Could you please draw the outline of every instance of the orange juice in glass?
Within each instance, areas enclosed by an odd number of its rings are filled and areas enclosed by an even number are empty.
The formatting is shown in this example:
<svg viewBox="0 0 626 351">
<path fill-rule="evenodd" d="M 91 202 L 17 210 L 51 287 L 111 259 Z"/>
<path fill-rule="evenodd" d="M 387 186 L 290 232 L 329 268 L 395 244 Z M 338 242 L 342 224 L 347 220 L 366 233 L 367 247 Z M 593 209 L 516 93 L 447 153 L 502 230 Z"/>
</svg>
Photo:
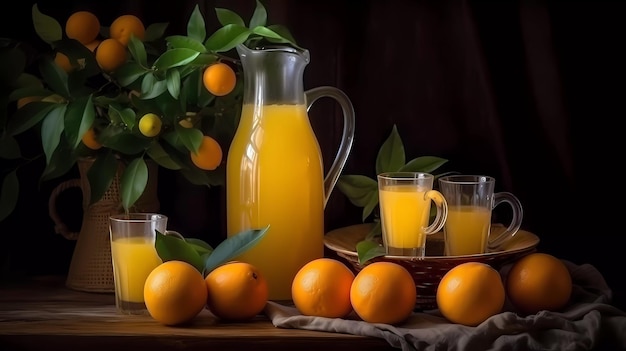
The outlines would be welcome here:
<svg viewBox="0 0 626 351">
<path fill-rule="evenodd" d="M 449 205 L 448 215 L 445 226 L 447 232 L 447 236 L 445 242 L 446 247 L 445 251 L 447 255 L 468 255 L 484 252 L 487 245 L 491 224 L 491 211 L 487 208 L 478 206 L 460 205 L 453 206 Z"/>
<path fill-rule="evenodd" d="M 115 288 L 119 293 L 119 302 L 127 304 L 143 304 L 144 300 L 143 291 L 145 280 L 152 270 L 162 262 L 155 249 L 155 244 L 153 239 L 146 238 L 139 236 L 119 238 L 111 242 L 111 252 L 114 265 Z"/>
<path fill-rule="evenodd" d="M 248 229 L 270 226 L 264 237 L 260 242 L 236 259 L 251 263 L 260 269 L 268 279 L 270 300 L 291 300 L 291 283 L 297 272 L 307 262 L 323 256 L 324 218 L 324 196 L 322 163 L 319 146 L 311 128 L 305 105 L 270 105 L 259 107 L 252 105 L 244 105 L 237 133 L 230 146 L 227 164 L 227 219 L 228 235 L 231 236 Z"/>
<path fill-rule="evenodd" d="M 143 292 L 145 281 L 152 270 L 162 263 L 155 248 L 156 230 L 164 234 L 171 233 L 166 231 L 167 217 L 161 214 L 147 213 L 130 213 L 110 216 L 110 227 L 111 251 L 114 278 L 116 306 L 119 312 L 126 314 L 147 314 Z"/>
<path fill-rule="evenodd" d="M 510 192 L 495 192 L 495 178 L 482 175 L 465 175 L 459 174 L 444 176 L 439 179 L 440 190 L 447 200 L 449 207 L 448 218 L 444 227 L 445 249 L 445 255 L 452 256 L 482 254 L 492 251 L 496 251 L 516 235 L 521 225 L 523 214 L 522 206 L 518 198 Z M 501 233 L 497 235 L 491 235 L 492 210 L 501 203 L 508 203 L 511 208 L 511 220 L 507 228 Z"/>
<path fill-rule="evenodd" d="M 448 210 L 445 198 L 437 191 L 432 189 L 434 178 L 431 174 L 419 172 L 392 172 L 378 174 L 379 202 L 383 241 L 387 255 L 419 257 L 425 257 L 426 236 L 441 230 L 445 222 Z M 436 217 L 430 225 L 430 209 L 433 202 L 436 207 Z"/>
</svg>

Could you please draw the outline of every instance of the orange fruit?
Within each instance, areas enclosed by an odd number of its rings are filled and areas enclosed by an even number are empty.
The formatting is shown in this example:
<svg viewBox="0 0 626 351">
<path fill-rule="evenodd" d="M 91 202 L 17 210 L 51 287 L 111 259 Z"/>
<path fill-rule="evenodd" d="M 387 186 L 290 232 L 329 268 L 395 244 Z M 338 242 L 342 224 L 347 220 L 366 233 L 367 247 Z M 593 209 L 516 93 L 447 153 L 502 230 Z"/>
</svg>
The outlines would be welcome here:
<svg viewBox="0 0 626 351">
<path fill-rule="evenodd" d="M 84 45 L 86 45 L 94 41 L 98 35 L 100 30 L 100 23 L 97 17 L 93 13 L 86 11 L 78 11 L 70 15 L 65 24 L 65 31 L 68 38 L 75 39 Z"/>
<path fill-rule="evenodd" d="M 350 296 L 352 307 L 359 317 L 366 322 L 375 323 L 397 324 L 407 319 L 415 307 L 417 296 L 415 282 L 407 269 L 397 263 L 382 261 L 369 264 L 356 274 L 350 290 Z"/>
<path fill-rule="evenodd" d="M 237 321 L 249 320 L 262 312 L 268 300 L 269 292 L 266 279 L 260 270 L 251 264 L 243 262 L 233 261 L 220 266 L 211 271 L 205 278 L 205 281 L 208 292 L 208 308 L 214 315 L 224 320 Z"/>
<path fill-rule="evenodd" d="M 536 252 L 523 257 L 513 264 L 507 276 L 506 283 L 506 288 L 509 299 L 514 306 L 521 312 L 529 314 L 534 314 L 542 310 L 556 311 L 565 307 L 569 300 L 572 290 L 572 282 L 571 275 L 566 265 L 559 259 L 549 254 Z"/>
<path fill-rule="evenodd" d="M 69 73 L 74 70 L 74 68 L 71 63 L 68 57 L 64 54 L 58 51 L 55 55 L 54 62 L 67 73 Z"/>
<path fill-rule="evenodd" d="M 218 142 L 213 138 L 209 136 L 203 136 L 201 144 L 197 152 L 190 152 L 191 159 L 194 164 L 199 168 L 205 170 L 213 170 L 217 168 L 220 164 L 222 160 L 223 154 L 222 149 Z"/>
<path fill-rule="evenodd" d="M 116 39 L 126 47 L 132 34 L 138 39 L 143 41 L 145 34 L 145 28 L 143 22 L 136 16 L 127 14 L 118 17 L 113 21 L 109 29 L 110 37 Z"/>
<path fill-rule="evenodd" d="M 441 279 L 436 292 L 436 299 L 439 310 L 443 316 L 452 322 L 469 326 L 475 326 L 501 311 L 505 301 L 505 290 L 499 272 L 487 264 L 479 262 L 467 262 L 458 265 L 449 270 Z"/>
<path fill-rule="evenodd" d="M 216 96 L 223 96 L 233 91 L 236 83 L 236 75 L 233 69 L 228 65 L 221 62 L 210 64 L 203 72 L 203 82 L 206 89 L 212 94 Z"/>
<path fill-rule="evenodd" d="M 352 306 L 350 300 L 350 288 L 355 276 L 353 272 L 344 264 L 340 261 L 328 258 L 320 258 L 309 262 L 299 269 L 292 282 L 292 299 L 295 306 L 301 314 L 305 315 L 326 317 L 331 318 L 341 318 L 347 316 L 352 310 Z"/>
<path fill-rule="evenodd" d="M 176 325 L 189 322 L 205 308 L 208 294 L 202 274 L 193 266 L 183 261 L 172 260 L 164 262 L 155 268 L 148 276 L 144 285 L 144 300 L 149 313 L 155 320 L 166 325 Z"/>
<path fill-rule="evenodd" d="M 102 147 L 101 143 L 97 141 L 95 132 L 93 128 L 91 128 L 87 130 L 87 131 L 82 137 L 82 141 L 84 145 L 93 150 L 97 150 L 101 148 Z"/>
<path fill-rule="evenodd" d="M 126 61 L 127 57 L 126 47 L 119 42 L 118 40 L 109 38 L 102 41 L 98 46 L 96 52 L 96 60 L 101 69 L 106 72 L 112 72 L 123 65 Z"/>
<path fill-rule="evenodd" d="M 157 115 L 153 113 L 148 113 L 140 118 L 138 126 L 140 131 L 144 136 L 148 137 L 152 137 L 157 136 L 160 132 L 162 127 L 162 123 L 161 118 Z"/>
</svg>

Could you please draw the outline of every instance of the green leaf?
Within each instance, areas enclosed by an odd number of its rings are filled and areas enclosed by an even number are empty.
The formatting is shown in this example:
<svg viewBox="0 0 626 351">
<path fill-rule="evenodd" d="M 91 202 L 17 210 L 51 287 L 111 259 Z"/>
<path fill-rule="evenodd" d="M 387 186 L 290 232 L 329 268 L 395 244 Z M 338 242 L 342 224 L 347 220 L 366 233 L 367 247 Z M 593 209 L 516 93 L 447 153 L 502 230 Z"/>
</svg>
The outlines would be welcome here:
<svg viewBox="0 0 626 351">
<path fill-rule="evenodd" d="M 122 204 L 125 210 L 129 210 L 143 193 L 148 181 L 148 168 L 143 158 L 139 157 L 131 161 L 129 165 L 125 169 L 121 178 L 120 185 L 120 189 Z"/>
<path fill-rule="evenodd" d="M 69 40 L 63 40 L 54 43 L 55 49 L 59 52 L 61 52 L 67 56 L 73 66 L 78 67 L 67 77 L 75 79 L 75 82 L 78 87 L 83 88 L 84 80 L 95 75 L 100 74 L 101 71 L 96 61 L 95 56 L 88 48 L 73 38 Z"/>
<path fill-rule="evenodd" d="M 369 231 L 366 235 L 365 240 L 374 240 L 382 234 L 382 231 L 381 222 L 379 218 L 374 221 L 374 225 Z"/>
<path fill-rule="evenodd" d="M 260 26 L 265 26 L 267 21 L 267 12 L 265 8 L 259 0 L 256 0 L 256 6 L 250 21 L 249 26 L 250 28 L 254 28 Z"/>
<path fill-rule="evenodd" d="M 339 178 L 336 186 L 350 201 L 354 206 L 363 207 L 362 220 L 365 221 L 370 215 L 378 203 L 378 186 L 377 181 L 362 175 L 341 175 Z"/>
<path fill-rule="evenodd" d="M 208 54 L 202 54 L 197 57 L 192 63 L 191 62 L 189 66 L 194 65 L 191 67 L 186 67 L 189 72 L 196 71 L 200 70 L 198 68 L 202 69 L 210 64 L 218 61 L 219 60 L 219 56 L 215 54 L 211 53 L 206 53 Z M 193 67 L 194 66 L 200 66 L 201 67 Z"/>
<path fill-rule="evenodd" d="M 158 70 L 164 70 L 168 68 L 176 67 L 184 65 L 189 63 L 193 61 L 201 52 L 186 48 L 175 48 L 165 51 L 154 63 L 154 67 Z"/>
<path fill-rule="evenodd" d="M 188 75 L 182 82 L 182 86 L 181 91 L 182 95 L 186 96 L 188 104 L 193 105 L 197 105 L 198 97 L 202 88 L 201 85 L 201 74 L 200 70 L 195 70 Z"/>
<path fill-rule="evenodd" d="M 172 36 L 167 36 L 166 41 L 172 49 L 180 48 L 184 48 L 192 50 L 201 53 L 206 53 L 207 51 L 202 42 L 204 39 L 200 40 L 184 36 L 176 35 Z"/>
<path fill-rule="evenodd" d="M 234 24 L 245 27 L 244 20 L 236 13 L 230 10 L 222 8 L 216 8 L 215 11 L 219 22 L 223 27 L 230 24 Z"/>
<path fill-rule="evenodd" d="M 295 39 L 287 28 L 281 25 L 270 25 L 266 27 L 278 34 L 283 38 L 294 45 L 296 45 L 297 44 Z"/>
<path fill-rule="evenodd" d="M 341 175 L 337 182 L 337 186 L 343 194 L 344 193 L 354 205 L 362 207 L 366 205 L 369 201 L 368 199 L 371 195 L 371 193 L 378 192 L 378 186 L 377 181 L 362 175 Z"/>
<path fill-rule="evenodd" d="M 62 39 L 63 35 L 61 25 L 52 17 L 44 14 L 39 11 L 37 3 L 32 6 L 32 19 L 35 30 L 37 34 L 41 39 L 49 44 L 51 44 Z"/>
<path fill-rule="evenodd" d="M 55 150 L 59 144 L 61 135 L 64 129 L 64 119 L 67 106 L 64 104 L 58 104 L 47 114 L 42 123 L 41 134 L 42 144 L 46 158 L 46 163 L 49 163 Z"/>
<path fill-rule="evenodd" d="M 400 168 L 400 172 L 401 171 L 422 172 L 431 173 L 445 164 L 449 160 L 438 157 L 432 156 L 422 156 L 413 159 L 404 166 Z"/>
<path fill-rule="evenodd" d="M 205 21 L 199 8 L 198 4 L 196 4 L 190 16 L 187 26 L 187 35 L 192 39 L 201 42 L 205 41 L 206 35 Z"/>
<path fill-rule="evenodd" d="M 9 121 L 7 127 L 7 131 L 9 135 L 14 136 L 19 134 L 31 128 L 41 121 L 57 104 L 49 102 L 42 102 L 34 101 L 17 110 L 13 116 Z"/>
<path fill-rule="evenodd" d="M 181 169 L 181 166 L 171 158 L 170 154 L 167 153 L 159 143 L 151 143 L 147 151 L 147 155 L 156 162 L 156 163 L 165 168 L 173 170 L 177 170 Z"/>
<path fill-rule="evenodd" d="M 203 255 L 207 253 L 212 253 L 213 249 L 208 243 L 202 240 L 194 238 L 186 238 L 185 240 L 188 244 L 192 245 L 199 254 Z"/>
<path fill-rule="evenodd" d="M 128 43 L 128 48 L 132 56 L 137 63 L 142 66 L 147 66 L 147 55 L 144 44 L 141 40 L 137 38 L 132 34 Z"/>
<path fill-rule="evenodd" d="M 19 191 L 19 181 L 17 177 L 16 170 L 7 173 L 2 182 L 2 186 L 0 189 L 0 222 L 9 216 L 13 211 L 17 203 Z"/>
<path fill-rule="evenodd" d="M 398 171 L 405 163 L 405 153 L 402 141 L 398 133 L 396 125 L 394 125 L 390 134 L 381 147 L 378 153 L 376 161 L 376 173 L 379 174 L 385 172 L 391 172 Z"/>
<path fill-rule="evenodd" d="M 67 139 L 72 147 L 75 148 L 79 145 L 82 137 L 93 124 L 95 117 L 95 107 L 94 107 L 91 94 L 86 98 L 81 98 L 69 103 L 65 115 L 65 134 Z"/>
<path fill-rule="evenodd" d="M 67 141 L 62 138 L 50 161 L 46 166 L 40 178 L 40 181 L 44 181 L 53 179 L 64 175 L 75 165 L 76 161 L 76 156 L 73 152 L 73 149 L 68 145 Z"/>
<path fill-rule="evenodd" d="M 356 246 L 359 264 L 364 264 L 368 261 L 376 257 L 383 256 L 386 254 L 384 247 L 377 242 L 368 240 L 364 240 L 359 242 Z"/>
<path fill-rule="evenodd" d="M 135 62 L 128 62 L 115 71 L 114 75 L 121 86 L 127 87 L 136 81 L 144 75 L 149 72 L 149 71 Z"/>
<path fill-rule="evenodd" d="M 174 235 L 166 235 L 156 230 L 155 248 L 159 256 L 163 262 L 177 260 L 186 262 L 192 265 L 200 272 L 202 272 L 203 266 L 203 261 L 200 254 L 196 251 L 195 246 L 187 243 L 185 239 L 182 239 Z"/>
<path fill-rule="evenodd" d="M 186 128 L 176 125 L 176 130 L 180 139 L 180 140 L 187 149 L 195 153 L 199 148 L 202 142 L 203 134 L 199 129 L 193 128 Z"/>
<path fill-rule="evenodd" d="M 176 99 L 179 97 L 180 91 L 180 80 L 181 80 L 179 71 L 176 69 L 171 69 L 167 71 L 166 79 L 167 85 L 167 89 L 171 96 Z"/>
<path fill-rule="evenodd" d="M 228 51 L 240 44 L 244 43 L 251 33 L 249 29 L 244 26 L 233 24 L 229 24 L 216 30 L 205 42 L 205 46 L 209 51 L 220 52 Z"/>
<path fill-rule="evenodd" d="M 151 42 L 156 40 L 162 38 L 169 24 L 170 23 L 164 22 L 160 22 L 158 23 L 153 23 L 149 25 L 146 29 L 144 36 L 144 41 L 147 42 Z"/>
<path fill-rule="evenodd" d="M 108 113 L 112 123 L 116 124 L 117 123 L 122 123 L 126 125 L 130 129 L 135 128 L 136 119 L 136 115 L 135 111 L 131 108 L 124 108 L 119 111 L 115 105 L 109 105 Z"/>
<path fill-rule="evenodd" d="M 12 91 L 9 95 L 9 100 L 14 101 L 22 98 L 29 97 L 47 97 L 53 94 L 50 90 L 41 87 L 27 86 L 29 87 L 18 88 Z"/>
<path fill-rule="evenodd" d="M 241 232 L 233 236 L 228 237 L 219 244 L 208 257 L 204 264 L 203 276 L 205 276 L 215 268 L 220 265 L 229 261 L 240 255 L 256 245 L 265 235 L 270 226 L 267 226 L 262 229 L 249 230 Z"/>
<path fill-rule="evenodd" d="M 18 77 L 16 81 L 16 87 L 38 87 L 42 89 L 43 85 L 40 79 L 36 76 L 32 74 L 28 73 L 21 73 Z M 18 62 L 13 62 L 13 64 L 17 66 L 11 66 L 7 63 L 7 67 L 12 67 L 11 69 L 19 70 L 19 67 L 23 67 L 24 63 L 20 63 L 18 57 Z"/>
<path fill-rule="evenodd" d="M 127 133 L 119 132 L 119 127 L 111 126 L 106 128 L 101 132 L 103 145 L 127 155 L 134 155 L 143 152 L 148 147 L 151 142 L 151 139 Z"/>
<path fill-rule="evenodd" d="M 39 67 L 42 76 L 44 80 L 48 85 L 50 89 L 66 98 L 70 96 L 68 81 L 68 77 L 67 73 L 56 64 L 51 58 L 46 56 L 45 58 L 41 60 Z"/>
<path fill-rule="evenodd" d="M 278 39 L 283 39 L 281 35 L 266 27 L 261 26 L 257 26 L 252 29 L 253 33 L 267 38 Z"/>
<path fill-rule="evenodd" d="M 12 136 L 8 135 L 4 135 L 0 140 L 0 158 L 7 159 L 16 159 L 21 157 L 21 152 L 20 147 L 16 139 Z"/>
<path fill-rule="evenodd" d="M 87 175 L 90 187 L 90 194 L 89 205 L 93 204 L 100 200 L 105 193 L 110 187 L 117 172 L 119 162 L 114 153 L 109 151 L 98 155 L 89 169 Z"/>
<path fill-rule="evenodd" d="M 157 80 L 154 74 L 150 73 L 145 75 L 143 80 L 141 88 L 142 89 L 141 94 L 141 99 L 151 99 L 156 97 L 164 93 L 167 89 L 167 82 L 164 80 Z"/>
</svg>

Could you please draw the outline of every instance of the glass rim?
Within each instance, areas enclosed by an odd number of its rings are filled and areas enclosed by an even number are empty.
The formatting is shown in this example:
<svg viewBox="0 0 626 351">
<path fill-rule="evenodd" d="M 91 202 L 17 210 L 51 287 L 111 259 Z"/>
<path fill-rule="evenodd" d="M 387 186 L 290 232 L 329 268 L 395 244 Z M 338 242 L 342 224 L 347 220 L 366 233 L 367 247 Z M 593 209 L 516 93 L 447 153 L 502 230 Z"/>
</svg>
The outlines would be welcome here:
<svg viewBox="0 0 626 351">
<path fill-rule="evenodd" d="M 476 184 L 495 183 L 495 178 L 490 176 L 482 175 L 475 175 L 449 175 L 443 176 L 439 178 L 439 182 L 443 183 L 454 184 Z"/>
<path fill-rule="evenodd" d="M 379 179 L 397 180 L 408 179 L 406 180 L 417 179 L 433 179 L 435 175 L 425 172 L 400 171 L 394 172 L 384 172 L 377 175 Z"/>
<path fill-rule="evenodd" d="M 141 222 L 154 221 L 167 220 L 168 218 L 166 215 L 158 213 L 146 212 L 148 213 L 125 213 L 112 215 L 108 218 L 112 221 L 121 222 L 134 222 L 136 223 Z"/>
</svg>

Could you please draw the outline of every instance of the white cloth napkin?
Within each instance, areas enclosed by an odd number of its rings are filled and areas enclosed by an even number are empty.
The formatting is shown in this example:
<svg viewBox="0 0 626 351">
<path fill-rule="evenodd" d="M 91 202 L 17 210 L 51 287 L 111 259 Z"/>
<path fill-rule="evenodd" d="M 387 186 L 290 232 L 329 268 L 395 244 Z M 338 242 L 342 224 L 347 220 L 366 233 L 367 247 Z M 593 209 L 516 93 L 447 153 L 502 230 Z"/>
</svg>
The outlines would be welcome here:
<svg viewBox="0 0 626 351">
<path fill-rule="evenodd" d="M 363 322 L 353 313 L 345 319 L 303 316 L 292 306 L 287 306 L 269 301 L 266 307 L 265 313 L 276 327 L 342 333 L 375 337 L 384 339 L 392 346 L 406 351 L 413 350 L 592 350 L 600 349 L 615 350 L 626 350 L 626 312 L 620 310 L 610 304 L 612 294 L 603 277 L 596 268 L 588 264 L 578 266 L 568 261 L 564 261 L 571 273 L 574 284 L 571 302 L 565 311 L 557 312 L 542 311 L 534 315 L 526 316 L 517 315 L 507 300 L 502 313 L 493 316 L 476 327 L 471 327 L 450 323 L 436 309 L 423 312 L 415 312 L 401 325 L 374 324 Z M 500 270 L 505 278 L 511 266 L 507 265 Z"/>
</svg>

